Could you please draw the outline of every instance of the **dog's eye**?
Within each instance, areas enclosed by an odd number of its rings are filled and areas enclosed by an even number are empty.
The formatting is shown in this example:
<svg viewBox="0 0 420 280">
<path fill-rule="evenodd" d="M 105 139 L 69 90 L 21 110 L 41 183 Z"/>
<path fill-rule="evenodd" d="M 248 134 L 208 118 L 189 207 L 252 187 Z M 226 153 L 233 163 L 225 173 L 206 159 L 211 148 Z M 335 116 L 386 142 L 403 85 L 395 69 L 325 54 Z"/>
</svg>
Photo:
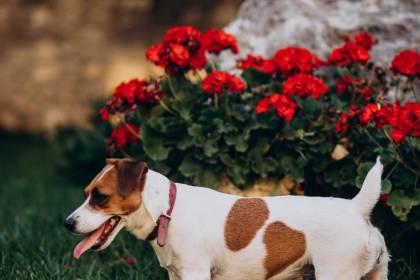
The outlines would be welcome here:
<svg viewBox="0 0 420 280">
<path fill-rule="evenodd" d="M 101 193 L 95 188 L 94 188 L 91 193 L 90 203 L 93 204 L 99 205 L 103 204 L 108 200 L 109 196 Z"/>
</svg>

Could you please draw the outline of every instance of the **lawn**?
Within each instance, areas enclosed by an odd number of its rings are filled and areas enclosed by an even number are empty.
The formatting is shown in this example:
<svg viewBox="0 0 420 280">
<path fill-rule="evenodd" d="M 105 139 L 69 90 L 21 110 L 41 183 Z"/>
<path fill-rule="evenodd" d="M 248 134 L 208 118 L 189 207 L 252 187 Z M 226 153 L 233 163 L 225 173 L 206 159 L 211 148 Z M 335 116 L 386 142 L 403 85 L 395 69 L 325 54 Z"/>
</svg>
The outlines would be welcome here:
<svg viewBox="0 0 420 280">
<path fill-rule="evenodd" d="M 125 231 L 120 234 L 107 250 L 102 253 L 86 253 L 79 262 L 72 258 L 72 249 L 79 239 L 64 229 L 63 223 L 64 219 L 83 199 L 82 191 L 83 185 L 69 183 L 58 174 L 56 166 L 59 160 L 58 154 L 53 145 L 49 145 L 38 138 L 0 135 L 0 179 L 0 279 L 167 279 L 165 272 L 160 268 L 150 246 L 147 242 L 138 241 Z M 128 256 L 133 258 L 135 264 L 129 265 L 126 260 Z"/>
<path fill-rule="evenodd" d="M 149 244 L 136 239 L 126 232 L 121 233 L 107 250 L 100 253 L 86 253 L 79 262 L 72 258 L 72 249 L 79 239 L 65 230 L 63 226 L 64 218 L 83 200 L 82 189 L 86 183 L 72 183 L 61 176 L 58 167 L 61 158 L 55 144 L 50 144 L 37 137 L 13 136 L 0 134 L 0 222 L 0 279 L 167 279 L 165 272 L 160 268 Z M 394 257 L 392 262 L 390 279 L 412 280 L 420 278 L 420 269 L 416 242 L 419 237 L 405 235 L 405 230 L 397 220 L 393 226 L 395 234 L 386 237 L 388 245 Z M 131 257 L 135 261 L 130 266 L 127 257 Z"/>
</svg>

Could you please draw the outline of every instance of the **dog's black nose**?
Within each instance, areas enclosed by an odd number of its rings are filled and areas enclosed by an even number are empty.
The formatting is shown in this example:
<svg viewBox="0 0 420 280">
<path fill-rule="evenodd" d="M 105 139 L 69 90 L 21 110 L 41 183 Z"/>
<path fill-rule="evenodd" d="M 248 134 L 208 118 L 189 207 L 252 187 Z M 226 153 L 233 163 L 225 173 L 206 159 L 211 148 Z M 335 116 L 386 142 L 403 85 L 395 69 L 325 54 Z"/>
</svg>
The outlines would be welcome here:
<svg viewBox="0 0 420 280">
<path fill-rule="evenodd" d="M 76 222 L 76 220 L 72 218 L 69 218 L 65 220 L 64 225 L 68 230 L 73 231 L 75 230 Z"/>
</svg>

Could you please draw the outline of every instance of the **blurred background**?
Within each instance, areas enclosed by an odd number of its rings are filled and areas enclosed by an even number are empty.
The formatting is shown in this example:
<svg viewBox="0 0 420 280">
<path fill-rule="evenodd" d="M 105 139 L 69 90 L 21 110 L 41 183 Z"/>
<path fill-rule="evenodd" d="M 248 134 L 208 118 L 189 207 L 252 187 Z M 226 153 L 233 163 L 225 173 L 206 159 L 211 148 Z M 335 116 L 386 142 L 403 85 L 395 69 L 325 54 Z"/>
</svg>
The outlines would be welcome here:
<svg viewBox="0 0 420 280">
<path fill-rule="evenodd" d="M 144 51 L 150 44 L 158 42 L 168 27 L 181 24 L 193 25 L 203 30 L 209 27 L 223 27 L 233 19 L 242 0 L 223 1 L 219 0 L 91 0 L 1 0 L 0 8 L 0 127 L 9 131 L 39 132 L 52 135 L 57 127 L 70 126 L 82 127 L 87 125 L 86 121 L 91 111 L 91 104 L 93 100 L 106 97 L 119 82 L 136 77 L 146 77 L 154 73 L 156 69 L 145 60 Z"/>
</svg>

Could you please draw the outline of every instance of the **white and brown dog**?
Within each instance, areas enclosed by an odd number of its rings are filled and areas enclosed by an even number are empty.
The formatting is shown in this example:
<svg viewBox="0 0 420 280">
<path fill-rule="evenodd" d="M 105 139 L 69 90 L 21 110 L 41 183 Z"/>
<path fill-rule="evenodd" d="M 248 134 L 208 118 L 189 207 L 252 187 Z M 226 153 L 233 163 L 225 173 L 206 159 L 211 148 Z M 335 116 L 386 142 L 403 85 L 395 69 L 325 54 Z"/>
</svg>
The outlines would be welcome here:
<svg viewBox="0 0 420 280">
<path fill-rule="evenodd" d="M 206 188 L 172 183 L 168 178 L 154 171 L 148 171 L 145 163 L 124 159 L 109 159 L 105 167 L 93 180 L 85 190 L 86 201 L 67 218 L 65 224 L 67 228 L 76 233 L 90 234 L 75 247 L 73 254 L 77 260 L 87 249 L 101 250 L 109 246 L 120 230 L 125 228 L 141 240 L 149 239 L 162 267 L 167 269 L 170 279 L 196 280 L 225 279 L 295 279 L 305 265 L 313 264 L 316 280 L 332 280 L 387 279 L 388 254 L 382 234 L 369 222 L 369 216 L 380 195 L 382 166 L 379 159 L 369 172 L 358 195 L 353 199 L 289 196 L 254 198 L 244 198 L 225 194 Z"/>
</svg>

